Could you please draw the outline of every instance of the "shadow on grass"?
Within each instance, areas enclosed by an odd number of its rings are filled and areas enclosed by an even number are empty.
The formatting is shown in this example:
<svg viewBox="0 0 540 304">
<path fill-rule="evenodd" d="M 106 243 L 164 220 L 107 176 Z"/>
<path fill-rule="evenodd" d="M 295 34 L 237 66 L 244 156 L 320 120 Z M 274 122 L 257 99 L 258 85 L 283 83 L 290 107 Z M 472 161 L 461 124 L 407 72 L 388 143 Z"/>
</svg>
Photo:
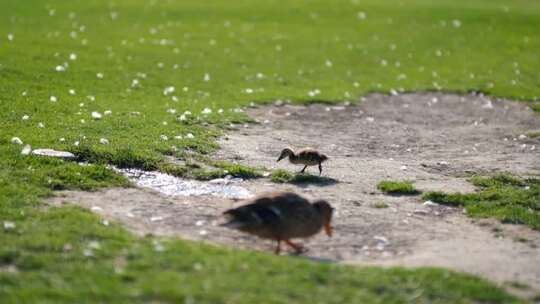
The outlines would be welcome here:
<svg viewBox="0 0 540 304">
<path fill-rule="evenodd" d="M 286 170 L 279 169 L 272 172 L 270 178 L 273 182 L 280 183 L 287 183 L 294 184 L 301 187 L 302 186 L 312 185 L 321 186 L 330 186 L 339 183 L 339 180 L 330 177 L 298 173 L 292 173 Z"/>
</svg>

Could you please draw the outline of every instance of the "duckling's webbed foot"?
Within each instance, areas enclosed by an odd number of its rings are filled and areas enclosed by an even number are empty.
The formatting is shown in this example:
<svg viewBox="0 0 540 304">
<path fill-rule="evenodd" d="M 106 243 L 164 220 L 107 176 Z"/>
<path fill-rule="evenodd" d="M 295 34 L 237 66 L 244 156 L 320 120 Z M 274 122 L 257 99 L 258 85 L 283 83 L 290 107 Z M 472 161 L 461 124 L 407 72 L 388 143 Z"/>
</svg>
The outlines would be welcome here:
<svg viewBox="0 0 540 304">
<path fill-rule="evenodd" d="M 300 172 L 300 173 L 304 173 L 307 167 L 308 167 L 306 164 L 305 166 Z"/>
<path fill-rule="evenodd" d="M 296 244 L 292 242 L 289 240 L 285 240 L 286 244 L 293 248 L 294 249 L 296 254 L 300 254 L 307 251 L 304 246 L 300 244 Z"/>
</svg>

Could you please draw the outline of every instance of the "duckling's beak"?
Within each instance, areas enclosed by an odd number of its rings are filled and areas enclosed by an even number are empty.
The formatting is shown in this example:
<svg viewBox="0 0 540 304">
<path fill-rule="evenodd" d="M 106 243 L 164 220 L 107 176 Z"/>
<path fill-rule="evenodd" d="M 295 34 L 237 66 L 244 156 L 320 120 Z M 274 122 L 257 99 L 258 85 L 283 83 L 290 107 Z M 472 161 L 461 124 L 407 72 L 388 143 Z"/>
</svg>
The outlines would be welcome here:
<svg viewBox="0 0 540 304">
<path fill-rule="evenodd" d="M 329 224 L 331 223 L 327 223 L 326 225 L 325 223 L 325 231 L 329 238 L 330 237 L 331 237 L 333 233 L 333 229 L 331 225 Z"/>
</svg>

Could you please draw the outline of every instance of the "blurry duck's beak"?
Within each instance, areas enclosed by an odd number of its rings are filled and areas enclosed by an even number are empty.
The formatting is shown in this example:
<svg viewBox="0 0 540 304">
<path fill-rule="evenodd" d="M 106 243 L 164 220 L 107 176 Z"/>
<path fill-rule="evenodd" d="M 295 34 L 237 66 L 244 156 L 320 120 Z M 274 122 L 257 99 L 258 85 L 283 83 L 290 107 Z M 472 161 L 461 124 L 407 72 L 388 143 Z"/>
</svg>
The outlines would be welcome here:
<svg viewBox="0 0 540 304">
<path fill-rule="evenodd" d="M 333 229 L 331 225 L 329 224 L 331 223 L 327 223 L 326 225 L 325 223 L 325 231 L 329 238 L 330 237 L 331 237 L 333 233 Z"/>
<path fill-rule="evenodd" d="M 284 155 L 280 155 L 278 159 L 277 158 L 277 162 L 278 162 L 284 158 L 286 157 Z"/>
</svg>

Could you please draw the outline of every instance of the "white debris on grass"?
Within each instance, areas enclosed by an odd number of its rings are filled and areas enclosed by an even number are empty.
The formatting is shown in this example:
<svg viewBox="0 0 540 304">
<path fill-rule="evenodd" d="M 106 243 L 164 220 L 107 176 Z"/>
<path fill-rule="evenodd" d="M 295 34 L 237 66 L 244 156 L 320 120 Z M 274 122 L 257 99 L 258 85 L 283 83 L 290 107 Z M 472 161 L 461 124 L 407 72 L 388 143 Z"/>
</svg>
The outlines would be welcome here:
<svg viewBox="0 0 540 304">
<path fill-rule="evenodd" d="M 33 153 L 31 154 L 38 156 L 42 156 L 59 158 L 68 159 L 75 159 L 76 157 L 73 153 L 65 151 L 60 151 L 52 149 L 36 149 L 30 152 Z"/>
<path fill-rule="evenodd" d="M 100 138 L 99 142 L 102 144 L 107 145 L 105 144 L 109 144 L 109 140 L 105 138 Z"/>
<path fill-rule="evenodd" d="M 4 221 L 3 224 L 4 229 L 7 230 L 11 230 L 15 228 L 16 226 L 17 225 L 13 222 L 9 221 Z"/>
<path fill-rule="evenodd" d="M 24 146 L 21 152 L 21 155 L 29 155 L 32 150 L 31 146 L 27 144 L 27 145 Z"/>
<path fill-rule="evenodd" d="M 102 114 L 96 111 L 93 111 L 91 114 L 92 118 L 96 119 L 100 119 L 102 118 Z"/>
<path fill-rule="evenodd" d="M 18 137 L 12 137 L 11 139 L 11 143 L 19 145 L 22 145 L 23 143 L 23 141 Z"/>
<path fill-rule="evenodd" d="M 170 86 L 166 87 L 163 91 L 163 93 L 165 96 L 170 94 L 174 92 L 175 91 L 175 87 L 173 86 Z"/>
</svg>

